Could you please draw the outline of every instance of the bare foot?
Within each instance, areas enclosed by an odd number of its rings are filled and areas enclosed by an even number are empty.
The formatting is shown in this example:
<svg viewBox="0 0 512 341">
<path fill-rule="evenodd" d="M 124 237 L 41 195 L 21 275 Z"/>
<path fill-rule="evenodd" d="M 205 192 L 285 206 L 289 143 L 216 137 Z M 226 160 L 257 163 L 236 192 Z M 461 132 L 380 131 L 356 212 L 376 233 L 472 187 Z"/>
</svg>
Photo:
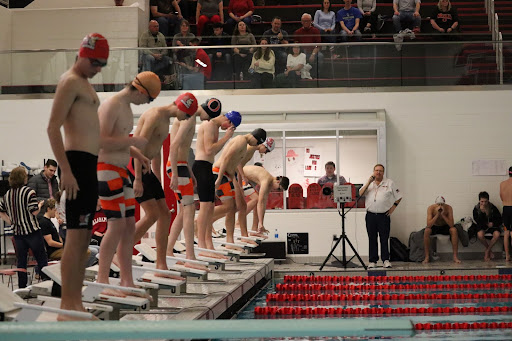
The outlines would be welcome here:
<svg viewBox="0 0 512 341">
<path fill-rule="evenodd" d="M 227 245 L 224 247 L 229 250 L 234 250 L 243 252 L 244 250 L 243 248 L 235 246 Z"/>
<path fill-rule="evenodd" d="M 458 263 L 457 264 L 461 263 L 461 262 L 456 255 L 455 257 L 454 255 L 453 259 L 454 263 Z"/>
<path fill-rule="evenodd" d="M 422 264 L 428 264 L 430 261 L 429 257 L 425 257 L 424 262 L 423 260 Z"/>
<path fill-rule="evenodd" d="M 184 263 L 184 266 L 190 268 L 194 269 L 201 270 L 209 272 L 210 271 L 207 266 L 199 264 L 193 263 L 186 263 L 188 262 Z"/>
<path fill-rule="evenodd" d="M 268 236 L 264 234 L 260 233 L 256 231 L 249 231 L 249 235 L 252 236 L 260 237 L 266 239 L 268 239 Z"/>
<path fill-rule="evenodd" d="M 269 232 L 269 230 L 268 230 L 263 227 L 259 228 L 258 229 L 258 233 L 264 234 L 268 234 Z"/>
<path fill-rule="evenodd" d="M 75 316 L 65 315 L 60 315 L 60 313 L 57 317 L 57 321 L 61 322 L 70 321 L 99 321 L 101 320 L 97 317 L 93 315 L 92 316 L 90 319 L 84 318 L 80 318 Z M 84 311 L 85 313 L 85 310 Z"/>
<path fill-rule="evenodd" d="M 258 243 L 250 239 L 245 238 L 242 236 L 240 240 L 245 243 L 257 246 L 258 244 Z"/>
<path fill-rule="evenodd" d="M 510 261 L 510 256 L 508 255 L 506 255 L 505 261 L 508 262 Z"/>
<path fill-rule="evenodd" d="M 489 261 L 491 260 L 490 251 L 489 249 L 486 249 L 484 255 L 484 261 L 488 262 Z"/>
<path fill-rule="evenodd" d="M 126 295 L 129 296 L 136 297 L 145 298 L 151 301 L 152 303 L 153 299 L 147 292 L 142 293 L 144 294 L 134 292 L 126 291 Z"/>
<path fill-rule="evenodd" d="M 203 252 L 199 252 L 198 255 L 199 256 L 218 259 L 223 259 L 227 260 L 229 258 L 219 254 L 215 253 Z"/>
<path fill-rule="evenodd" d="M 166 278 L 176 280 L 185 280 L 185 278 L 181 277 L 181 276 L 165 274 L 156 272 L 154 274 L 155 277 Z"/>
<path fill-rule="evenodd" d="M 120 297 L 126 297 L 127 293 L 117 289 L 113 289 L 107 288 L 103 290 L 102 290 L 101 294 L 109 296 Z"/>
</svg>

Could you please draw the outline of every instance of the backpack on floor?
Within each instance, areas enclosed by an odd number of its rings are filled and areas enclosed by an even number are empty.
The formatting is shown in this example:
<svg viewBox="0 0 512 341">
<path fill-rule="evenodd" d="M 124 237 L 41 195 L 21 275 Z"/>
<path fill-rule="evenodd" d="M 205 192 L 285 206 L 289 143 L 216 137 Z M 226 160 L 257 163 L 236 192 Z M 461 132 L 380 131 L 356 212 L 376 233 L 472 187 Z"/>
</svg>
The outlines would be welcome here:
<svg viewBox="0 0 512 341">
<path fill-rule="evenodd" d="M 390 257 L 391 261 L 399 261 L 408 262 L 409 260 L 409 250 L 398 238 L 394 237 L 390 237 Z"/>
<path fill-rule="evenodd" d="M 421 262 L 425 259 L 424 244 L 423 240 L 425 228 L 421 229 L 423 230 L 413 232 L 410 234 L 409 241 L 409 260 L 413 262 Z"/>
</svg>

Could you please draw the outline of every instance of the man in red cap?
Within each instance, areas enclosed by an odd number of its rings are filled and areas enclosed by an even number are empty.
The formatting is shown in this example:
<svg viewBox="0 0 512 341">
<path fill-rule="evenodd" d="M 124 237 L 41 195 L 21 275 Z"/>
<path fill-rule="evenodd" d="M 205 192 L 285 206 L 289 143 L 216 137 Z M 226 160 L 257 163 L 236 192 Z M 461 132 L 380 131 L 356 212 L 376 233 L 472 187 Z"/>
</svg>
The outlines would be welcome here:
<svg viewBox="0 0 512 341">
<path fill-rule="evenodd" d="M 97 160 L 100 144 L 100 137 L 98 113 L 99 100 L 88 79 L 93 77 L 106 65 L 109 54 L 109 46 L 107 40 L 99 34 L 95 33 L 86 36 L 83 40 L 75 63 L 67 72 L 62 75 L 57 87 L 47 130 L 51 146 L 59 165 L 61 184 L 61 189 L 66 192 L 66 205 L 67 237 L 61 264 L 62 280 L 62 294 L 61 309 L 84 311 L 82 303 L 82 287 L 87 252 L 98 195 L 98 185 L 96 172 Z M 58 320 L 67 320 L 75 318 L 59 315 Z M 65 145 L 60 128 L 64 126 Z"/>
<path fill-rule="evenodd" d="M 171 214 L 166 203 L 161 178 L 161 159 L 160 152 L 163 142 L 169 134 L 170 117 L 174 117 L 181 121 L 193 117 L 198 108 L 197 100 L 192 93 L 183 93 L 170 105 L 158 107 L 152 107 L 142 114 L 138 121 L 137 126 L 133 135 L 146 138 L 148 142 L 141 150 L 142 154 L 150 160 L 153 171 L 143 174 L 142 164 L 136 159 L 131 158 L 128 168 L 137 201 L 146 213 L 136 224 L 134 242 L 138 242 L 155 222 L 157 223 L 155 236 L 157 249 L 156 269 L 168 270 L 166 262 L 167 237 L 171 218 Z"/>
</svg>

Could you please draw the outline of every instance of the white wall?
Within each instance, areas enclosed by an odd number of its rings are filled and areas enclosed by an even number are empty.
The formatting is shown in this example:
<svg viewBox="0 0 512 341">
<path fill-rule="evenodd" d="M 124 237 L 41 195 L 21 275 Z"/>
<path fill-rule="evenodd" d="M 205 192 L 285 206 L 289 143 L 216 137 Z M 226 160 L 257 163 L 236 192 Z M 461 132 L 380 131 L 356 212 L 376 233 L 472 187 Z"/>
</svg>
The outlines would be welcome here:
<svg viewBox="0 0 512 341">
<path fill-rule="evenodd" d="M 500 207 L 499 184 L 506 176 L 471 176 L 472 161 L 478 159 L 505 159 L 508 164 L 512 164 L 510 128 L 512 123 L 509 107 L 512 94 L 511 90 L 468 91 L 404 92 L 399 88 L 396 92 L 358 93 L 353 92 L 296 94 L 275 93 L 264 97 L 254 94 L 218 91 L 214 94 L 222 100 L 224 111 L 235 109 L 241 112 L 258 110 L 262 113 L 268 111 L 299 112 L 305 108 L 314 108 L 320 111 L 344 112 L 382 109 L 386 111 L 387 139 L 387 163 L 386 174 L 397 183 L 405 198 L 392 217 L 392 235 L 406 242 L 410 232 L 424 227 L 426 219 L 426 208 L 441 193 L 453 207 L 456 220 L 471 213 L 479 191 L 488 190 L 493 203 Z M 4 147 L 0 152 L 0 158 L 8 161 L 40 159 L 51 156 L 45 130 L 51 106 L 51 100 L 20 100 L 2 99 L 0 103 L 0 142 Z M 333 226 L 339 226 L 339 217 L 336 212 L 303 212 L 299 213 L 268 212 L 265 226 L 271 230 L 279 226 L 280 236 L 284 237 L 286 232 L 309 230 L 312 255 L 326 255 L 331 243 Z M 359 250 L 362 255 L 367 255 L 367 242 L 364 236 L 364 213 L 357 225 Z M 152 105 L 166 105 L 173 99 L 172 93 L 163 93 Z M 347 231 L 357 231 L 353 216 L 347 219 Z M 367 178 L 372 172 L 371 166 L 361 177 Z M 135 112 L 143 112 L 148 106 L 136 107 Z M 210 96 L 208 91 L 200 100 Z M 100 100 L 109 95 L 101 94 Z M 310 115 L 313 122 L 315 115 Z"/>
<path fill-rule="evenodd" d="M 11 49 L 11 14 L 10 10 L 0 5 L 0 32 L 2 32 L 2 39 L 0 39 L 0 51 L 7 51 Z M 11 81 L 11 55 L 2 53 L 0 56 L 0 84 L 9 84 Z"/>
</svg>

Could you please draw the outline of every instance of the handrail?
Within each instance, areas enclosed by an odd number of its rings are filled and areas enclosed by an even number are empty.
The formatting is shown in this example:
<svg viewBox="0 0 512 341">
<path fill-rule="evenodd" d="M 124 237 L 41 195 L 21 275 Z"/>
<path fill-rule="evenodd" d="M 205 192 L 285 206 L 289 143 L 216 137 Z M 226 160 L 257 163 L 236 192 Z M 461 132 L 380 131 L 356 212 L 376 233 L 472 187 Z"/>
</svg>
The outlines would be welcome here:
<svg viewBox="0 0 512 341">
<path fill-rule="evenodd" d="M 497 66 L 499 71 L 499 75 L 500 85 L 503 85 L 504 68 L 503 57 L 503 37 L 501 32 L 498 32 L 498 41 L 499 41 L 497 50 L 498 58 L 498 64 Z"/>
</svg>

